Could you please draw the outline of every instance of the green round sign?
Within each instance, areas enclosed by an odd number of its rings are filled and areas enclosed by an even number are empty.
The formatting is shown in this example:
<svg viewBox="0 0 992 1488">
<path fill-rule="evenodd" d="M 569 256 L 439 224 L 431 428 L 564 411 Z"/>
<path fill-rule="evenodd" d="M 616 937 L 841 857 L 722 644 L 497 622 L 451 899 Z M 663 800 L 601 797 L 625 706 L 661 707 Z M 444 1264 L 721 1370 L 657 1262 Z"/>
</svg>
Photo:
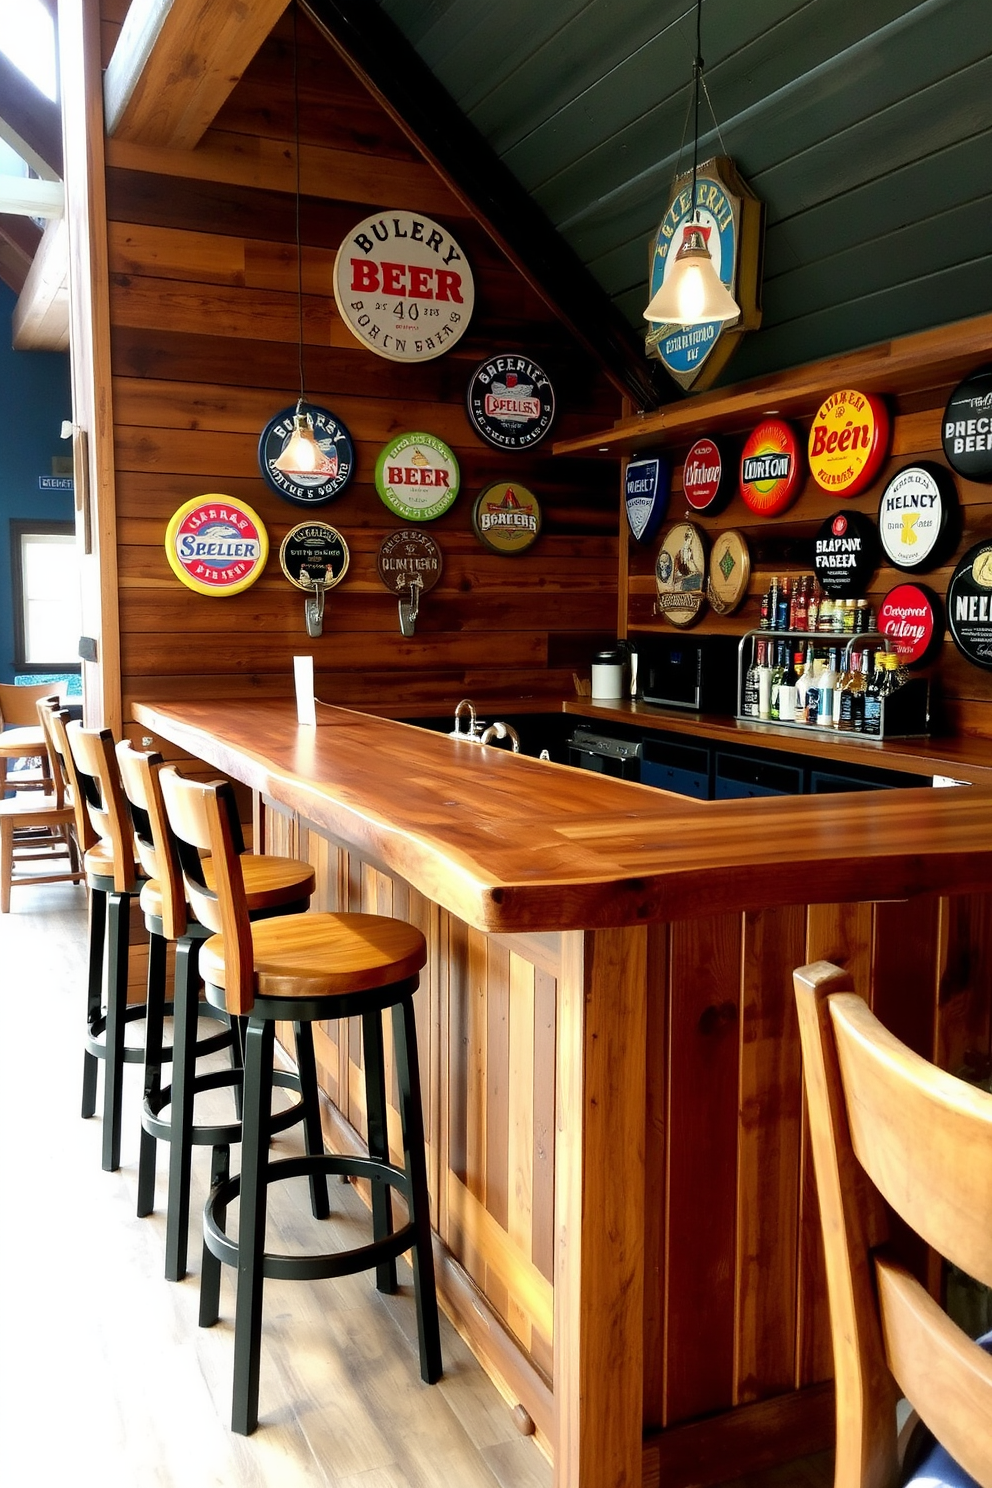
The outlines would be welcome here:
<svg viewBox="0 0 992 1488">
<path fill-rule="evenodd" d="M 460 477 L 458 463 L 453 452 L 442 440 L 428 433 L 417 431 L 402 434 L 388 444 L 379 454 L 375 471 L 376 488 L 383 503 L 398 516 L 407 521 L 428 521 L 436 519 L 450 508 L 458 494 Z"/>
</svg>

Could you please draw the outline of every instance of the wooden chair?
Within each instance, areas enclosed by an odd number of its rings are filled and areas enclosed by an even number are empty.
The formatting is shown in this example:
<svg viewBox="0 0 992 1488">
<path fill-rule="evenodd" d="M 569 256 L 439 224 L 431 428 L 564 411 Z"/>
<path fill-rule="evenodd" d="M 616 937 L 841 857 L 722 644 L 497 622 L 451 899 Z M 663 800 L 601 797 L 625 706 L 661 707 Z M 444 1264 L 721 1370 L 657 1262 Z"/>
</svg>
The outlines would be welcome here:
<svg viewBox="0 0 992 1488">
<path fill-rule="evenodd" d="M 412 1248 L 422 1378 L 430 1384 L 441 1376 L 441 1358 L 434 1276 L 413 998 L 427 953 L 423 934 L 403 921 L 365 914 L 314 914 L 249 923 L 241 859 L 235 845 L 233 795 L 227 787 L 185 780 L 170 766 L 159 773 L 169 821 L 177 842 L 187 898 L 198 920 L 215 932 L 199 949 L 207 999 L 246 1019 L 242 1175 L 229 1179 L 221 1158 L 205 1211 L 200 1323 L 207 1327 L 218 1319 L 220 1262 L 237 1267 L 232 1428 L 249 1435 L 257 1425 L 263 1282 L 266 1277 L 313 1279 L 340 1276 L 375 1267 L 379 1290 L 396 1289 L 395 1257 Z M 351 1017 L 362 1017 L 369 1138 L 368 1159 L 325 1154 L 321 1137 L 306 1124 L 306 1156 L 269 1161 L 271 1083 L 275 1021 L 303 1024 Z M 328 1172 L 371 1180 L 374 1239 L 366 1246 L 326 1255 L 290 1256 L 266 1253 L 264 1246 L 268 1183 L 299 1175 L 324 1186 Z M 389 1162 L 381 1012 L 391 1008 L 405 1167 Z M 389 1190 L 395 1187 L 405 1195 L 409 1221 L 394 1232 Z M 233 1241 L 225 1231 L 227 1205 L 240 1194 L 239 1239 Z M 204 882 L 200 853 L 209 853 L 214 866 L 214 886 Z"/>
<path fill-rule="evenodd" d="M 163 762 L 161 755 L 138 751 L 126 740 L 115 747 L 123 788 L 130 810 L 136 856 L 147 878 L 139 898 L 150 940 L 141 1148 L 139 1157 L 137 1214 L 144 1217 L 153 1210 L 157 1143 L 162 1139 L 170 1144 L 165 1263 L 166 1279 L 179 1281 L 186 1275 L 192 1150 L 193 1146 L 227 1147 L 240 1140 L 242 1062 L 239 1026 L 229 1021 L 226 1011 L 199 1002 L 198 950 L 211 932 L 189 915 L 175 845 L 168 828 L 159 780 Z M 312 865 L 292 858 L 246 854 L 237 823 L 236 847 L 241 857 L 249 913 L 252 918 L 305 912 L 316 882 Z M 272 1118 L 272 1130 L 283 1131 L 310 1113 L 319 1128 L 319 1100 L 310 1029 L 303 1032 L 310 1046 L 300 1063 L 300 1071 L 313 1071 L 312 1083 L 303 1093 L 299 1076 L 287 1071 L 276 1071 L 273 1082 L 300 1093 L 301 1098 Z M 234 1091 L 236 1120 L 194 1123 L 194 1096 L 231 1086 Z M 171 1084 L 163 1086 L 162 1069 L 168 1055 L 163 1042 L 163 1018 L 170 1006 L 165 999 L 165 957 L 168 942 L 176 943 Z M 233 1069 L 196 1073 L 196 1058 L 228 1046 L 232 1051 Z M 226 1032 L 197 1041 L 197 1023 L 202 1012 L 223 1021 Z M 213 881 L 210 861 L 204 861 L 201 868 L 208 883 Z"/>
<path fill-rule="evenodd" d="M 37 711 L 38 703 L 44 700 L 58 706 L 57 690 L 50 683 L 23 687 L 10 684 L 0 684 L 0 798 L 4 797 L 8 787 L 7 770 L 9 760 L 39 758 L 43 768 L 37 773 L 20 773 L 15 783 L 18 790 L 29 789 L 49 790 L 51 785 L 45 739 Z"/>
<path fill-rule="evenodd" d="M 67 796 L 64 773 L 51 761 L 49 767 L 49 792 L 43 795 L 37 792 L 0 799 L 0 913 L 9 914 L 12 885 L 79 882 L 82 877 L 76 845 L 72 835 L 74 808 Z M 49 865 L 60 856 L 68 857 L 68 870 L 55 873 L 32 873 L 16 878 L 13 870 L 17 864 L 34 861 Z M 35 714 L 46 757 L 50 746 L 45 728 L 49 711 L 46 700 L 35 704 Z"/>
<path fill-rule="evenodd" d="M 992 1334 L 975 1343 L 958 1327 L 888 1248 L 886 1202 L 923 1240 L 973 1278 L 992 1286 L 992 1097 L 929 1064 L 889 1034 L 853 990 L 850 976 L 827 962 L 799 968 L 794 975 L 814 1162 L 824 1238 L 837 1395 L 836 1488 L 891 1488 L 900 1483 L 992 1486 Z M 915 1465 L 898 1461 L 895 1407 L 900 1393 L 908 1399 L 936 1441 Z"/>
</svg>

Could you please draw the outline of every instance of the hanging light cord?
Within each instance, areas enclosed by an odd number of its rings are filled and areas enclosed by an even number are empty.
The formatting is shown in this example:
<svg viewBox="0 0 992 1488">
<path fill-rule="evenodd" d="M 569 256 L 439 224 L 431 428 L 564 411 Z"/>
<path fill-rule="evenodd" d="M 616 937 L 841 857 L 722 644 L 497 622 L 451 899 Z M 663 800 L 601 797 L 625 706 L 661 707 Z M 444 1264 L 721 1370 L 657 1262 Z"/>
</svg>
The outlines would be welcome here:
<svg viewBox="0 0 992 1488">
<path fill-rule="evenodd" d="M 303 284 L 300 212 L 301 182 L 298 66 L 299 61 L 297 27 L 298 7 L 293 4 L 293 86 L 296 189 L 295 198 L 295 234 L 297 261 L 298 293 L 298 337 L 300 396 L 297 411 L 301 411 L 305 400 Z"/>
<path fill-rule="evenodd" d="M 693 65 L 694 95 L 694 132 L 693 155 L 692 196 L 693 219 L 698 222 L 697 179 L 699 122 L 700 81 L 702 76 L 704 63 L 701 53 L 701 22 L 702 0 L 697 0 L 696 15 L 696 54 Z"/>
</svg>

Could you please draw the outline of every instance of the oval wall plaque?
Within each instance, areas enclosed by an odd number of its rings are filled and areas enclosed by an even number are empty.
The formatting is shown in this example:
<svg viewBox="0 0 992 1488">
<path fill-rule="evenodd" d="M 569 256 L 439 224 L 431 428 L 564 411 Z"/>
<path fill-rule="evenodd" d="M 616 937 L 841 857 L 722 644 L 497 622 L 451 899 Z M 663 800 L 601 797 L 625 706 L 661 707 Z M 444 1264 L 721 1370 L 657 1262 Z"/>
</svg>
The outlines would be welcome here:
<svg viewBox="0 0 992 1488">
<path fill-rule="evenodd" d="M 856 496 L 871 484 L 887 456 L 891 434 L 891 422 L 886 405 L 881 398 L 846 388 L 833 394 L 821 406 L 814 419 L 808 442 L 808 461 L 811 475 L 820 487 L 832 495 Z"/>
<path fill-rule="evenodd" d="M 725 507 L 733 494 L 736 472 L 734 463 L 729 456 L 723 442 L 708 437 L 699 440 L 688 450 L 683 467 L 683 488 L 687 504 L 696 511 L 715 515 Z"/>
<path fill-rule="evenodd" d="M 308 426 L 317 447 L 305 468 L 286 468 L 296 416 L 296 405 L 279 411 L 265 426 L 259 440 L 258 456 L 261 473 L 270 487 L 287 501 L 302 506 L 315 506 L 331 500 L 341 492 L 350 480 L 354 466 L 354 448 L 348 429 L 328 410 L 311 404 L 304 404 L 300 416 Z"/>
<path fill-rule="evenodd" d="M 550 380 L 539 364 L 523 354 L 505 353 L 491 357 L 477 367 L 470 378 L 467 393 L 467 412 L 472 427 L 485 442 L 501 450 L 526 450 L 539 443 L 549 431 L 555 414 L 555 396 Z"/>
<path fill-rule="evenodd" d="M 955 644 L 968 661 L 985 669 L 992 669 L 992 538 L 987 538 L 971 548 L 958 563 L 947 590 L 947 618 Z"/>
<path fill-rule="evenodd" d="M 474 307 L 474 279 L 460 245 L 445 228 L 427 216 L 404 209 L 393 209 L 364 219 L 345 235 L 336 255 L 333 276 L 334 297 L 342 319 L 360 343 L 381 357 L 399 362 L 421 362 L 434 359 L 453 347 L 467 329 Z"/>
<path fill-rule="evenodd" d="M 376 464 L 375 482 L 380 498 L 389 509 L 406 521 L 428 521 L 436 519 L 450 508 L 458 494 L 460 477 L 458 462 L 453 452 L 442 440 L 428 433 L 420 431 L 401 434 L 381 451 Z"/>
<path fill-rule="evenodd" d="M 742 452 L 740 466 L 740 493 L 746 505 L 759 516 L 775 516 L 786 510 L 798 496 L 805 476 L 801 449 L 794 430 L 783 420 L 769 419 L 758 426 L 748 438 Z"/>
<path fill-rule="evenodd" d="M 718 535 L 714 542 L 709 559 L 707 589 L 707 597 L 714 612 L 720 615 L 729 614 L 736 610 L 746 596 L 751 572 L 750 554 L 744 536 L 736 530 L 729 530 Z"/>
<path fill-rule="evenodd" d="M 878 513 L 878 530 L 883 551 L 893 565 L 904 570 L 921 570 L 937 566 L 954 546 L 957 533 L 957 499 L 953 483 L 943 467 L 922 463 L 905 467 L 890 480 L 881 497 Z"/>
<path fill-rule="evenodd" d="M 413 577 L 420 577 L 422 593 L 429 592 L 438 582 L 442 569 L 442 554 L 438 545 L 428 532 L 416 529 L 403 529 L 390 534 L 383 539 L 377 555 L 377 569 L 381 580 L 387 589 L 396 594 L 407 594 Z"/>
<path fill-rule="evenodd" d="M 351 557 L 347 544 L 339 531 L 327 523 L 316 521 L 301 524 L 291 529 L 286 535 L 281 545 L 279 557 L 281 568 L 286 578 L 297 587 L 305 591 L 312 590 L 315 582 L 322 581 L 327 589 L 334 587 L 345 577 Z"/>
<path fill-rule="evenodd" d="M 927 587 L 911 583 L 904 583 L 896 586 L 885 596 L 878 610 L 877 630 L 889 638 L 896 653 L 904 664 L 911 665 L 925 663 L 939 647 L 943 637 L 943 624 L 939 599 Z"/>
<path fill-rule="evenodd" d="M 661 456 L 628 461 L 625 473 L 625 507 L 629 528 L 636 541 L 646 543 L 652 540 L 669 504 L 671 468 L 667 459 Z"/>
<path fill-rule="evenodd" d="M 824 592 L 832 597 L 847 597 L 863 596 L 869 580 L 877 565 L 878 546 L 876 530 L 870 519 L 857 511 L 844 510 L 834 514 L 820 528 L 814 541 L 814 567 L 817 579 Z"/>
<path fill-rule="evenodd" d="M 268 537 L 262 521 L 249 506 L 219 494 L 208 494 L 185 502 L 174 514 L 168 524 L 165 540 L 166 555 L 173 572 L 188 587 L 198 593 L 219 597 L 236 594 L 247 588 L 260 576 L 268 557 Z"/>
<path fill-rule="evenodd" d="M 473 507 L 473 527 L 481 542 L 493 551 L 505 556 L 516 555 L 523 552 L 535 542 L 541 530 L 541 510 L 537 499 L 532 492 L 518 483 L 495 482 L 481 492 Z"/>
<path fill-rule="evenodd" d="M 656 611 L 676 626 L 689 627 L 698 619 L 705 603 L 706 563 L 705 535 L 692 523 L 680 523 L 669 528 L 664 537 L 654 566 L 657 592 Z"/>
<path fill-rule="evenodd" d="M 973 373 L 957 386 L 946 407 L 942 429 L 942 439 L 944 454 L 953 470 L 970 479 L 987 482 L 992 480 L 992 366 L 986 366 Z"/>
</svg>

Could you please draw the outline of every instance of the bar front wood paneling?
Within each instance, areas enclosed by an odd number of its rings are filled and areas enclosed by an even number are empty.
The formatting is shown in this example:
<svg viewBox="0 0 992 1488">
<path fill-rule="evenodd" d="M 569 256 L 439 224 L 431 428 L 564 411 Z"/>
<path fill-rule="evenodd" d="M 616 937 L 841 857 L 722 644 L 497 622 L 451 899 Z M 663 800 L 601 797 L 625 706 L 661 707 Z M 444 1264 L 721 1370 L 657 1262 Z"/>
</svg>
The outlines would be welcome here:
<svg viewBox="0 0 992 1488">
<path fill-rule="evenodd" d="M 879 1013 L 907 1040 L 952 1068 L 987 1069 L 992 1035 L 992 791 L 894 791 L 869 815 L 861 798 L 816 797 L 780 802 L 701 803 L 470 745 L 345 710 L 327 710 L 316 729 L 298 730 L 290 705 L 137 705 L 138 721 L 259 792 L 256 839 L 269 850 L 301 853 L 317 866 L 317 906 L 398 914 L 423 928 L 431 952 L 418 1003 L 432 1210 L 443 1304 L 511 1402 L 522 1405 L 554 1457 L 557 1488 L 703 1487 L 828 1446 L 832 1437 L 832 1375 L 817 1205 L 809 1161 L 791 981 L 792 967 L 825 955 L 849 967 Z M 330 1142 L 354 1150 L 364 1135 L 361 1030 L 328 1024 L 316 1036 Z M 390 1140 L 399 1117 L 391 1093 Z"/>
</svg>

